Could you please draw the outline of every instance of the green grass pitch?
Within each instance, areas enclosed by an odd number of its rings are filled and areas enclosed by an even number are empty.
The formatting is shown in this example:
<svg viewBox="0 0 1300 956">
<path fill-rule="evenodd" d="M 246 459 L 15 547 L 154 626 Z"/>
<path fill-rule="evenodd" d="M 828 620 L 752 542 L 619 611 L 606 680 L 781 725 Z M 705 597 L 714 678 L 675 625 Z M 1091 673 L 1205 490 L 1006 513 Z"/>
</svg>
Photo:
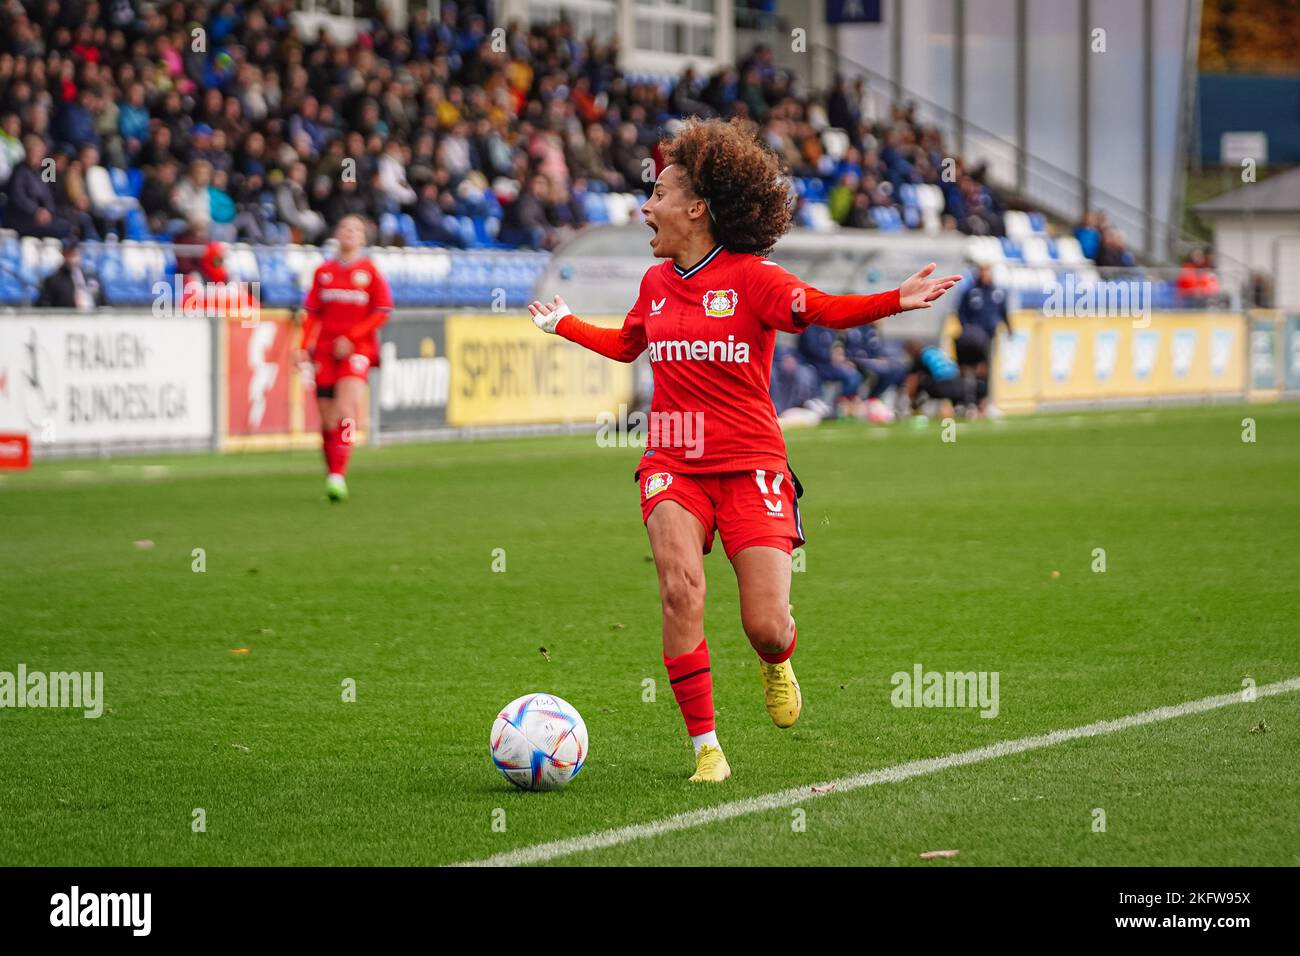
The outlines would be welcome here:
<svg viewBox="0 0 1300 956">
<path fill-rule="evenodd" d="M 597 447 L 591 436 L 359 449 L 345 506 L 328 506 L 314 453 L 51 462 L 0 479 L 0 669 L 103 671 L 106 711 L 98 720 L 68 710 L 0 709 L 0 865 L 448 864 L 705 807 L 1241 689 L 1300 676 L 1300 404 L 1056 415 L 958 426 L 956 443 L 941 442 L 939 426 L 871 429 L 850 422 L 789 435 L 791 459 L 805 486 L 806 569 L 792 581 L 805 712 L 794 730 L 776 730 L 764 711 L 755 660 L 739 628 L 734 579 L 720 549 L 708 558 L 708 619 L 720 737 L 736 775 L 722 787 L 689 786 L 690 749 L 660 661 L 657 591 L 631 473 L 638 451 Z M 787 807 L 563 858 L 558 864 L 1234 865 L 1300 863 L 1300 692 L 865 789 L 811 798 L 800 816 Z M 490 764 L 486 739 L 498 707 L 526 691 L 552 691 L 578 706 L 590 728 L 590 762 L 567 790 L 543 795 L 514 791 Z M 892 707 L 890 676 L 920 663 L 926 670 L 999 672 L 1000 711 Z M 958 857 L 923 862 L 921 852 L 956 848 Z M 1257 441 L 1242 442 L 1244 417 L 1257 420 Z M 206 572 L 192 571 L 194 548 L 203 548 Z M 1106 571 L 1093 572 L 1095 548 L 1105 549 Z M 493 572 L 494 548 L 504 551 L 505 573 Z M 350 677 L 357 700 L 341 700 Z"/>
</svg>

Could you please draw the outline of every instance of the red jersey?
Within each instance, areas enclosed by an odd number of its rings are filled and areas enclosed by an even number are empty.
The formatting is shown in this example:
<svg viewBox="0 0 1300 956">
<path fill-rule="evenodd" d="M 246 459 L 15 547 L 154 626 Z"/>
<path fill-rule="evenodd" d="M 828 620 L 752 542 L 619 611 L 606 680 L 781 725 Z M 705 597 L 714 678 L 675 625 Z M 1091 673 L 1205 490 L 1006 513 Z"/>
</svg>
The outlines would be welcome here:
<svg viewBox="0 0 1300 956">
<path fill-rule="evenodd" d="M 719 246 L 693 267 L 683 270 L 669 259 L 650 268 L 642 279 L 639 295 L 620 330 L 600 330 L 570 315 L 558 322 L 557 334 L 624 362 L 648 350 L 655 383 L 645 453 L 638 469 L 661 466 L 688 474 L 758 470 L 787 471 L 785 443 L 770 394 L 770 376 L 777 330 L 799 332 L 815 321 L 840 327 L 862 324 L 899 311 L 898 291 L 871 296 L 827 296 L 764 257 L 727 251 Z"/>
<path fill-rule="evenodd" d="M 342 336 L 351 340 L 355 351 L 368 357 L 372 365 L 378 365 L 379 354 L 377 330 L 383 324 L 392 308 L 391 292 L 382 274 L 368 258 L 362 257 L 346 263 L 335 260 L 327 261 L 317 268 L 304 302 L 308 315 L 303 330 L 302 347 L 318 355 L 330 353 L 335 340 Z"/>
</svg>

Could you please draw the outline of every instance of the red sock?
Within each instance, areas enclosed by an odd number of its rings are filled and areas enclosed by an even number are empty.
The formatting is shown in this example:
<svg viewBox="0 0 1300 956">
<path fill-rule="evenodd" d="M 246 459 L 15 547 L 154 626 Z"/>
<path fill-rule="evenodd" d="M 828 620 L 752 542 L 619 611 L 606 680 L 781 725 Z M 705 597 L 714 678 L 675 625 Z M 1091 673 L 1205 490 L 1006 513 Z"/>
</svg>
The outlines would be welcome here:
<svg viewBox="0 0 1300 956">
<path fill-rule="evenodd" d="M 343 426 L 341 424 L 324 433 L 324 450 L 328 473 L 333 474 L 346 475 L 347 468 L 351 450 L 351 443 L 345 439 Z"/>
<path fill-rule="evenodd" d="M 760 659 L 770 664 L 778 664 L 784 662 L 790 658 L 794 652 L 797 640 L 797 628 L 793 634 L 790 645 L 782 651 L 775 654 L 766 654 L 762 652 L 757 652 Z"/>
<path fill-rule="evenodd" d="M 332 442 L 332 431 L 322 427 L 322 449 L 328 475 L 335 473 L 335 459 L 334 450 Z"/>
<path fill-rule="evenodd" d="M 669 674 L 671 686 L 684 718 L 688 732 L 692 737 L 715 730 L 715 718 L 712 691 L 712 682 L 707 641 L 703 639 L 693 651 L 671 658 L 664 656 L 664 663 Z"/>
</svg>

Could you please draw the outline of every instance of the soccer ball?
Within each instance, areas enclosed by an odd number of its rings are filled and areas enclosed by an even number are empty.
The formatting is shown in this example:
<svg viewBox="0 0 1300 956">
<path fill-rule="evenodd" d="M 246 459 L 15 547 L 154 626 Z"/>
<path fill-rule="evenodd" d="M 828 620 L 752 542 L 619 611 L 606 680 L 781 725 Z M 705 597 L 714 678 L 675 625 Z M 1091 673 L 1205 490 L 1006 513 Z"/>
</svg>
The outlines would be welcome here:
<svg viewBox="0 0 1300 956">
<path fill-rule="evenodd" d="M 502 708 L 492 727 L 490 745 L 493 763 L 511 783 L 525 790 L 553 790 L 564 786 L 580 771 L 588 755 L 588 736 L 584 721 L 574 707 L 559 697 L 536 693 L 522 696 Z"/>
</svg>

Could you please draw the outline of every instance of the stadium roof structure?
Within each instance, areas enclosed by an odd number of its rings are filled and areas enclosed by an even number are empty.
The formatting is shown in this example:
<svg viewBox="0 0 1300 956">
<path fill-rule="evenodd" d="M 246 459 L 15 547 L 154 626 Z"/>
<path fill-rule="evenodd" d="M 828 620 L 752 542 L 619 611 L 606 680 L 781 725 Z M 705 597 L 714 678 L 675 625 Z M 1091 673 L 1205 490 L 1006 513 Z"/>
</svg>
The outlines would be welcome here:
<svg viewBox="0 0 1300 956">
<path fill-rule="evenodd" d="M 1268 213 L 1294 214 L 1300 211 L 1300 167 L 1256 183 L 1246 185 L 1198 204 L 1193 208 L 1197 214 Z"/>
</svg>

